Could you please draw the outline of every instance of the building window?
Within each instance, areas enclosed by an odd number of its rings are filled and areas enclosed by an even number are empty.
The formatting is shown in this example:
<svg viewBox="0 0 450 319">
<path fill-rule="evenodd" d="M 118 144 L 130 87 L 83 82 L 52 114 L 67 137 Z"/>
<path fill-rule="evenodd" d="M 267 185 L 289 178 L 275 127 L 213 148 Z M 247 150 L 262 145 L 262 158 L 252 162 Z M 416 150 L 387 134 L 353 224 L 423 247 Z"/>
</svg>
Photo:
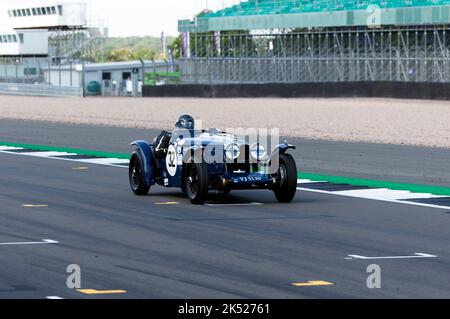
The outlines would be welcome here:
<svg viewBox="0 0 450 319">
<path fill-rule="evenodd" d="M 26 16 L 26 10 L 25 9 L 21 9 L 22 15 L 22 16 Z"/>
<path fill-rule="evenodd" d="M 55 7 L 51 7 L 51 11 L 53 15 L 56 15 L 56 8 Z"/>
<path fill-rule="evenodd" d="M 32 8 L 32 14 L 33 16 L 37 15 L 37 13 L 36 8 Z"/>
<path fill-rule="evenodd" d="M 30 9 L 26 9 L 27 13 L 27 16 L 31 16 L 31 10 Z"/>
<path fill-rule="evenodd" d="M 37 11 L 38 15 L 42 15 L 42 13 L 41 8 L 37 8 Z"/>
<path fill-rule="evenodd" d="M 58 13 L 61 17 L 63 14 L 63 6 L 62 5 L 58 5 Z"/>
<path fill-rule="evenodd" d="M 24 68 L 24 75 L 27 76 L 33 76 L 37 75 L 37 68 L 33 67 L 29 68 Z"/>
<path fill-rule="evenodd" d="M 131 78 L 131 72 L 123 72 L 122 75 L 122 79 L 125 80 L 129 80 L 127 79 Z"/>
<path fill-rule="evenodd" d="M 41 9 L 43 15 L 44 15 L 48 14 L 46 13 L 46 9 L 47 8 L 43 7 Z"/>
<path fill-rule="evenodd" d="M 24 42 L 24 35 L 21 33 L 18 34 L 18 35 L 20 43 L 23 44 Z"/>
<path fill-rule="evenodd" d="M 102 75 L 102 80 L 111 80 L 112 78 L 111 72 L 103 72 Z"/>
</svg>

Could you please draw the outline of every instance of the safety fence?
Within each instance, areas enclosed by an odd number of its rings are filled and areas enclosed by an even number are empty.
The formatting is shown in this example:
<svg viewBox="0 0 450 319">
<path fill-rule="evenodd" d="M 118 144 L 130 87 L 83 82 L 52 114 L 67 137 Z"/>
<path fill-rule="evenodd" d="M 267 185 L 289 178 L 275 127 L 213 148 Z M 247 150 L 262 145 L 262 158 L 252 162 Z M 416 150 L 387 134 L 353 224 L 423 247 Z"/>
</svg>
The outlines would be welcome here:
<svg viewBox="0 0 450 319">
<path fill-rule="evenodd" d="M 67 97 L 69 96 L 78 97 L 82 96 L 83 92 L 82 87 L 58 86 L 40 83 L 33 84 L 21 83 L 4 83 L 0 82 L 0 94 L 6 95 L 37 96 Z"/>
<path fill-rule="evenodd" d="M 450 83 L 450 26 L 419 26 L 417 27 L 390 27 L 375 29 L 333 28 L 317 30 L 290 30 L 255 33 L 250 32 L 196 33 L 189 36 L 189 49 L 180 61 L 181 83 L 198 84 L 273 83 L 342 82 L 356 81 L 441 82 Z"/>
</svg>

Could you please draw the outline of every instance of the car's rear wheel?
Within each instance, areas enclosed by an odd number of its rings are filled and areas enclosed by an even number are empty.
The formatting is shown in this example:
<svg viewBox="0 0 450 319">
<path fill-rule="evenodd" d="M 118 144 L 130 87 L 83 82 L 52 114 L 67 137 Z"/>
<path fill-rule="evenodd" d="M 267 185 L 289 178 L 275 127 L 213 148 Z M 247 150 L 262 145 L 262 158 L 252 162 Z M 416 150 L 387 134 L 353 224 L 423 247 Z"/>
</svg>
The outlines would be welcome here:
<svg viewBox="0 0 450 319">
<path fill-rule="evenodd" d="M 151 187 L 145 183 L 145 175 L 143 163 L 143 159 L 138 151 L 135 151 L 132 155 L 129 166 L 129 177 L 130 185 L 133 191 L 137 195 L 142 196 L 147 195 Z"/>
<path fill-rule="evenodd" d="M 208 193 L 209 184 L 208 177 L 208 173 L 207 168 L 205 163 L 197 164 L 199 163 L 191 163 L 186 165 L 185 182 L 185 188 L 187 197 L 189 198 L 192 204 L 201 205 L 205 203 Z"/>
<path fill-rule="evenodd" d="M 276 197 L 279 202 L 284 203 L 290 203 L 294 198 L 296 194 L 297 186 L 297 169 L 295 161 L 293 157 L 289 154 L 281 154 L 279 160 L 279 167 L 277 172 L 275 176 L 277 183 L 274 188 L 274 192 Z"/>
</svg>

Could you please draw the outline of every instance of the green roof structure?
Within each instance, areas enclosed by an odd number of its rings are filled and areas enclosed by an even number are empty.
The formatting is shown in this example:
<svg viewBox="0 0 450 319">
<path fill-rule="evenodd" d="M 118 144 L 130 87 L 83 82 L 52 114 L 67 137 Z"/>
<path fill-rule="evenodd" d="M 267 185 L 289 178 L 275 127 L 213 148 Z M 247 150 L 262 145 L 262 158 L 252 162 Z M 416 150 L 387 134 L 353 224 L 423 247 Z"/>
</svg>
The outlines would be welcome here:
<svg viewBox="0 0 450 319">
<path fill-rule="evenodd" d="M 371 16 L 379 9 L 379 25 L 394 25 L 399 26 L 448 24 L 450 20 L 450 0 L 395 0 L 389 1 L 381 0 L 249 0 L 225 9 L 210 13 L 204 14 L 192 20 L 180 20 L 178 26 L 179 32 L 200 32 L 238 30 L 286 29 L 303 28 L 346 27 L 366 26 Z"/>
</svg>

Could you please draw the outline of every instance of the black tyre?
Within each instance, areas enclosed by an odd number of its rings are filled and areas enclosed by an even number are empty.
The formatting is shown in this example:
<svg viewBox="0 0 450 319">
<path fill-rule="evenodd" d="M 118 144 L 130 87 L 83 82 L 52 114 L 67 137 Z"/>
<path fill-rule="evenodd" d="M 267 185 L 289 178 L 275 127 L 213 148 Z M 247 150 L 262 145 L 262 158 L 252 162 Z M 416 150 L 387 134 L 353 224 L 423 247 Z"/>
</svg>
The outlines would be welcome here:
<svg viewBox="0 0 450 319">
<path fill-rule="evenodd" d="M 185 188 L 187 197 L 189 198 L 192 204 L 199 205 L 203 205 L 206 200 L 208 193 L 209 186 L 208 175 L 207 167 L 205 163 L 198 164 L 194 163 L 186 164 L 185 181 Z"/>
<path fill-rule="evenodd" d="M 129 169 L 129 177 L 130 185 L 133 191 L 137 195 L 142 196 L 147 195 L 151 187 L 145 183 L 144 162 L 144 160 L 138 151 L 135 151 L 132 155 L 130 160 Z"/>
<path fill-rule="evenodd" d="M 296 193 L 297 187 L 297 169 L 295 161 L 290 154 L 281 154 L 279 160 L 279 166 L 278 171 L 275 176 L 277 180 L 277 184 L 274 188 L 274 192 L 276 197 L 279 202 L 284 203 L 290 203 L 294 198 Z"/>
</svg>

